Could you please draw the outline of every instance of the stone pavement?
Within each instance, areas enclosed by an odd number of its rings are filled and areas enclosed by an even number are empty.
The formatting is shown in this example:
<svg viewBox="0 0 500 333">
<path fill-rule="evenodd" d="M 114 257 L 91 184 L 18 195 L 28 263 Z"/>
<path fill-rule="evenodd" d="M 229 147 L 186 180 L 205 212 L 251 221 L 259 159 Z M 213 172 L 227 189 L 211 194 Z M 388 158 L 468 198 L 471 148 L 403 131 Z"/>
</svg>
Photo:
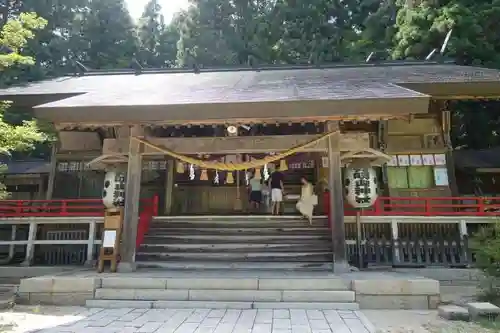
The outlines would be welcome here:
<svg viewBox="0 0 500 333">
<path fill-rule="evenodd" d="M 5 332 L 28 333 L 136 333 L 310 333 L 374 333 L 371 325 L 360 311 L 281 309 L 251 309 L 247 310 L 203 309 L 90 309 L 77 307 L 67 308 L 44 307 L 32 308 L 25 310 L 17 310 L 0 314 L 0 320 L 6 325 L 12 324 L 12 328 Z"/>
</svg>

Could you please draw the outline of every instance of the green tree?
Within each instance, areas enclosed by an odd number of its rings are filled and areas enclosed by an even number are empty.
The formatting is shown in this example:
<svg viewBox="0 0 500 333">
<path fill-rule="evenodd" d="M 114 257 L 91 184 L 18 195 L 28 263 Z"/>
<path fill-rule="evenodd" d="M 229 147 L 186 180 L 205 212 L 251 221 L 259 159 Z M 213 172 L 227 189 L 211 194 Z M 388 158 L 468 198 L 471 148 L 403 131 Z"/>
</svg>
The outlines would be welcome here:
<svg viewBox="0 0 500 333">
<path fill-rule="evenodd" d="M 3 26 L 0 32 L 0 47 L 4 50 L 0 57 L 0 73 L 10 66 L 29 65 L 34 64 L 34 59 L 21 53 L 28 40 L 34 37 L 34 31 L 42 29 L 46 25 L 46 21 L 38 16 L 34 13 L 21 13 L 18 17 L 8 19 Z M 36 121 L 24 121 L 19 125 L 13 125 L 4 121 L 5 108 L 9 105 L 4 101 L 0 106 L 0 154 L 9 155 L 15 151 L 32 149 L 36 143 L 42 142 L 46 140 L 47 136 L 39 130 Z M 6 196 L 5 187 L 0 183 L 0 197 Z"/>
<path fill-rule="evenodd" d="M 125 68 L 129 67 L 132 61 L 137 54 L 138 46 L 136 28 L 123 0 L 101 0 L 90 2 L 88 10 L 83 14 L 81 32 L 86 45 L 83 46 L 81 53 L 84 64 L 92 68 L 98 69 L 119 68 Z"/>
<path fill-rule="evenodd" d="M 440 48 L 448 31 L 453 28 L 451 38 L 446 49 L 446 56 L 456 60 L 459 65 L 476 65 L 496 68 L 500 68 L 500 37 L 497 32 L 498 23 L 500 19 L 500 0 L 479 0 L 475 1 L 463 0 L 421 0 L 418 5 L 402 4 L 397 16 L 395 42 L 393 57 L 397 59 L 422 59 L 435 48 Z M 452 140 L 455 147 L 477 149 L 486 148 L 500 144 L 499 136 L 500 114 L 498 108 L 498 101 L 488 101 L 474 102 L 453 102 Z"/>
</svg>

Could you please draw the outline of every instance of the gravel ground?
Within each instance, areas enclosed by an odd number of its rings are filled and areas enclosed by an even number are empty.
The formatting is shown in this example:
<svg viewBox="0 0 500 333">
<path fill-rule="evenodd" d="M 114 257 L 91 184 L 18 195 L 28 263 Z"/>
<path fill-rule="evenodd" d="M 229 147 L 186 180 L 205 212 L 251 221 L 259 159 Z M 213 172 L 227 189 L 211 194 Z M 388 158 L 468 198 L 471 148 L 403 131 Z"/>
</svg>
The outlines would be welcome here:
<svg viewBox="0 0 500 333">
<path fill-rule="evenodd" d="M 437 315 L 437 311 L 397 310 L 362 310 L 363 313 L 367 319 L 371 321 L 375 328 L 377 333 L 499 333 L 499 330 L 490 330 L 476 324 L 471 323 L 447 321 L 442 319 Z"/>
</svg>

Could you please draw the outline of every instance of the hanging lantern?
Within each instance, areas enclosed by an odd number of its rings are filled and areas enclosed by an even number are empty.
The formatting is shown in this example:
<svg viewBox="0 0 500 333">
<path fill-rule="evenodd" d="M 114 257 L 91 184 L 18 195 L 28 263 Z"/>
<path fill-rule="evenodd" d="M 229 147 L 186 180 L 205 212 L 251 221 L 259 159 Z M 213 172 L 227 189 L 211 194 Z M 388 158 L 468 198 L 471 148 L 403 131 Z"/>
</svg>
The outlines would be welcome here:
<svg viewBox="0 0 500 333">
<path fill-rule="evenodd" d="M 284 171 L 288 170 L 288 166 L 287 165 L 286 160 L 282 159 L 284 160 L 280 160 L 279 172 L 280 171 Z"/>
<path fill-rule="evenodd" d="M 261 180 L 262 179 L 261 172 L 260 168 L 256 168 L 255 171 L 255 173 L 254 178 L 258 180 Z"/>
<path fill-rule="evenodd" d="M 185 172 L 185 168 L 184 163 L 183 163 L 179 161 L 178 161 L 176 165 L 176 169 L 177 173 L 181 174 Z"/>
<path fill-rule="evenodd" d="M 378 196 L 378 192 L 377 173 L 372 167 L 369 166 L 365 167 L 351 167 L 346 170 L 344 182 L 346 197 L 349 204 L 355 208 L 366 208 L 372 206 L 375 202 Z"/>
<path fill-rule="evenodd" d="M 124 206 L 125 198 L 125 192 L 126 172 L 118 172 L 115 170 L 106 172 L 103 186 L 102 199 L 104 206 L 109 209 Z"/>
<path fill-rule="evenodd" d="M 200 177 L 200 181 L 201 180 L 205 181 L 208 180 L 208 176 L 207 171 L 206 169 L 202 169 Z"/>
<path fill-rule="evenodd" d="M 190 180 L 194 180 L 195 178 L 195 173 L 194 166 L 195 165 L 191 164 L 189 170 L 189 176 Z"/>
<path fill-rule="evenodd" d="M 226 180 L 226 184 L 232 184 L 234 183 L 234 179 L 233 174 L 230 170 L 227 174 Z"/>
</svg>

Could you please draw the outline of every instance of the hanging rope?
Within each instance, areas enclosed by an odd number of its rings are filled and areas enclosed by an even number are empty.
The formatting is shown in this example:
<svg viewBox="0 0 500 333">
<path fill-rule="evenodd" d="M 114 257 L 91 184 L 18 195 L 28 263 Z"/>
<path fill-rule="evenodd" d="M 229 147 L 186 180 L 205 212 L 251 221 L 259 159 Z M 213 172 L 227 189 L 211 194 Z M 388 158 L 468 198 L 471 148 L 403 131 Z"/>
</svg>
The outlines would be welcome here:
<svg viewBox="0 0 500 333">
<path fill-rule="evenodd" d="M 147 141 L 147 140 L 136 137 L 132 137 L 132 138 L 146 145 L 167 155 L 177 159 L 185 163 L 195 165 L 202 168 L 229 171 L 237 171 L 263 167 L 264 165 L 275 162 L 298 152 L 309 146 L 314 145 L 323 140 L 329 137 L 335 133 L 335 131 L 324 134 L 318 138 L 306 143 L 294 147 L 282 153 L 266 157 L 262 159 L 254 159 L 250 161 L 239 163 L 229 163 L 210 161 L 201 160 L 177 153 L 166 148 L 155 145 Z"/>
</svg>

